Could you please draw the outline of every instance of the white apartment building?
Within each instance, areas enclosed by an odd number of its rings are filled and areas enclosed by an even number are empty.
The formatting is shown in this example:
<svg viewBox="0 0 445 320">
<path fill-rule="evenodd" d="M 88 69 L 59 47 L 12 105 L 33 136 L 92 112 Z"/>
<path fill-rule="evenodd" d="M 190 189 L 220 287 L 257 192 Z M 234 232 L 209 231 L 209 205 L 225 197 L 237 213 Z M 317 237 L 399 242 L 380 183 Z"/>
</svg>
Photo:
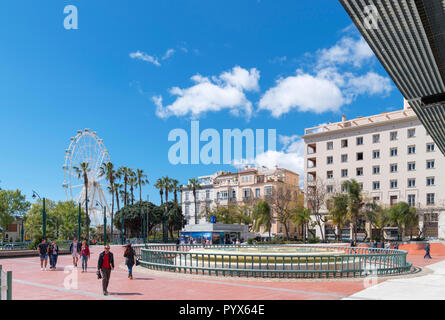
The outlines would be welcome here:
<svg viewBox="0 0 445 320">
<path fill-rule="evenodd" d="M 196 190 L 196 201 L 198 217 L 197 221 L 195 221 L 195 204 L 194 197 L 192 189 L 189 189 L 186 184 L 181 187 L 181 201 L 182 211 L 187 221 L 187 224 L 202 224 L 207 222 L 205 216 L 199 213 L 205 212 L 206 207 L 209 211 L 215 207 L 214 180 L 218 175 L 220 173 L 216 173 L 212 175 L 198 177 L 199 185 L 200 183 L 202 189 Z"/>
<path fill-rule="evenodd" d="M 390 205 L 402 201 L 416 207 L 420 218 L 420 227 L 426 237 L 445 239 L 445 158 L 431 138 L 412 109 L 406 104 L 402 110 L 348 120 L 344 116 L 341 122 L 306 129 L 304 137 L 305 145 L 305 187 L 317 180 L 321 180 L 328 194 L 341 190 L 342 181 L 354 179 L 361 184 L 365 195 L 370 199 L 376 200 L 385 205 Z"/>
</svg>

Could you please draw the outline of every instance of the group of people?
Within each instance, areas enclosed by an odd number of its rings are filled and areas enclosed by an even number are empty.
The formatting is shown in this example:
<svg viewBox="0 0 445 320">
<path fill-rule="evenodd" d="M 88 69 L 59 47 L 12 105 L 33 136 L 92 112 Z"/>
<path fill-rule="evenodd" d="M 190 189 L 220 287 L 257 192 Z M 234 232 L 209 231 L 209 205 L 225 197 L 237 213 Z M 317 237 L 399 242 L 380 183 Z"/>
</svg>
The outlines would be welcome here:
<svg viewBox="0 0 445 320">
<path fill-rule="evenodd" d="M 373 248 L 379 248 L 390 249 L 391 247 L 397 250 L 398 250 L 399 246 L 398 242 L 394 242 L 392 245 L 390 242 L 381 241 L 380 243 L 376 241 L 374 241 L 373 244 Z"/>
<path fill-rule="evenodd" d="M 114 256 L 110 249 L 109 245 L 104 245 L 104 251 L 100 253 L 98 260 L 97 269 L 96 273 L 99 279 L 102 279 L 102 287 L 104 295 L 108 295 L 108 287 L 112 270 L 114 270 Z M 56 270 L 57 259 L 59 252 L 59 247 L 54 241 L 47 243 L 46 239 L 43 239 L 37 247 L 39 254 L 41 265 L 41 270 L 45 272 L 47 268 L 48 256 L 50 260 L 50 270 Z M 77 269 L 79 258 L 81 259 L 82 273 L 87 272 L 88 268 L 88 264 L 91 254 L 86 240 L 79 243 L 76 237 L 70 245 L 70 253 L 72 257 L 73 267 Z M 125 263 L 128 269 L 128 277 L 131 281 L 133 278 L 133 268 L 137 261 L 135 250 L 132 247 L 130 242 L 125 247 L 124 253 Z"/>
</svg>

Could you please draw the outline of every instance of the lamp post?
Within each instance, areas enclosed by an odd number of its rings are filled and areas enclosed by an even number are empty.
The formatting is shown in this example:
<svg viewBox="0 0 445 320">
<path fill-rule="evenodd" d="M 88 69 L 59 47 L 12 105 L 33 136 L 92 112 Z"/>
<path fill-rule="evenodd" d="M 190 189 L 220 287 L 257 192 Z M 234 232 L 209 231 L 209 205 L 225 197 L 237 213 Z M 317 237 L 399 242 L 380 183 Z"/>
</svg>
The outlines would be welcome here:
<svg viewBox="0 0 445 320">
<path fill-rule="evenodd" d="M 42 200 L 43 207 L 42 216 L 42 230 L 43 238 L 46 238 L 46 217 L 45 202 L 45 198 L 42 199 L 39 195 L 38 193 L 33 190 L 33 194 L 32 197 L 34 198 L 38 197 L 41 201 Z"/>
<path fill-rule="evenodd" d="M 107 232 L 106 227 L 107 229 L 106 211 L 106 206 L 103 206 L 101 203 L 97 202 L 96 201 L 96 206 L 101 206 L 104 212 L 104 245 L 106 245 L 107 241 Z"/>
<path fill-rule="evenodd" d="M 78 206 L 78 233 L 77 237 L 79 240 L 80 242 L 81 232 L 81 204 L 79 201 Z"/>
</svg>

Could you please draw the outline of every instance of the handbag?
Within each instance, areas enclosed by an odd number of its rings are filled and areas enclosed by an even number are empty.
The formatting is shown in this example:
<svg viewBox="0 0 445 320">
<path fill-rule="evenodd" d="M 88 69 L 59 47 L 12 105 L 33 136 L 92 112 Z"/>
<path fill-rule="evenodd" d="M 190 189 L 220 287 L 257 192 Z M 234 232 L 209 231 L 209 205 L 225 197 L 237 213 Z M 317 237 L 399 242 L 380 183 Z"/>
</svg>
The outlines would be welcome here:
<svg viewBox="0 0 445 320">
<path fill-rule="evenodd" d="M 98 279 L 102 279 L 102 276 L 100 271 L 98 271 L 96 272 L 97 276 Z"/>
<path fill-rule="evenodd" d="M 139 266 L 140 264 L 140 260 L 138 259 L 136 259 L 136 266 Z"/>
</svg>

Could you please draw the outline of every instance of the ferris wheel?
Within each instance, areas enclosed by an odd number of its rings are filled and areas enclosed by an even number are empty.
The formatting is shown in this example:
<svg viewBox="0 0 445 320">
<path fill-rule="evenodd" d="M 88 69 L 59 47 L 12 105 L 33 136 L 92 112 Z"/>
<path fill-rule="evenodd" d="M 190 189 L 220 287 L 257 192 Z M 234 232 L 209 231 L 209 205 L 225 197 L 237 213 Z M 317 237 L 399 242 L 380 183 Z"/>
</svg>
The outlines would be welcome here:
<svg viewBox="0 0 445 320">
<path fill-rule="evenodd" d="M 82 130 L 78 130 L 76 136 L 71 138 L 70 145 L 65 151 L 65 162 L 63 167 L 64 173 L 64 181 L 63 186 L 66 192 L 66 198 L 80 204 L 85 208 L 85 186 L 84 179 L 80 178 L 74 167 L 79 167 L 82 162 L 88 163 L 89 170 L 87 174 L 88 182 L 88 212 L 93 225 L 100 225 L 103 217 L 103 208 L 107 207 L 107 216 L 110 212 L 108 202 L 103 189 L 106 190 L 107 184 L 105 177 L 100 177 L 100 168 L 103 163 L 110 162 L 110 157 L 108 151 L 104 145 L 103 140 L 98 137 L 96 132 L 91 132 L 89 128 Z"/>
</svg>

